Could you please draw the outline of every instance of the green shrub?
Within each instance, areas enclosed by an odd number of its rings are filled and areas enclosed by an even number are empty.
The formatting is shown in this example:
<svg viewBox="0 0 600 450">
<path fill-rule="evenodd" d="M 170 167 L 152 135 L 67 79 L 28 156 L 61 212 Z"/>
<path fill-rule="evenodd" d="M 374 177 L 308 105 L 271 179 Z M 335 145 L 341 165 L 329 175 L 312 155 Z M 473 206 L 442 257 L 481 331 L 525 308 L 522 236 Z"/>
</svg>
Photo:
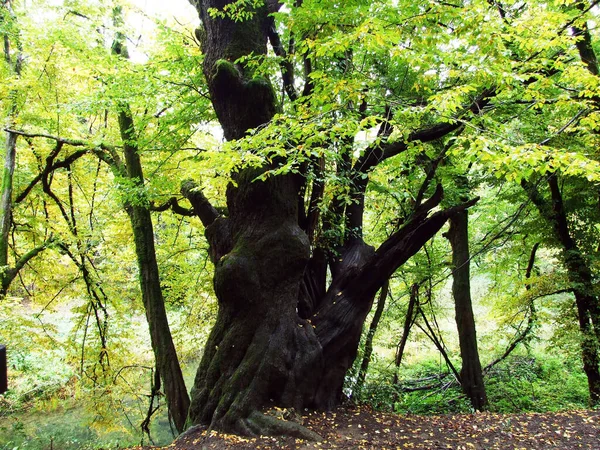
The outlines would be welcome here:
<svg viewBox="0 0 600 450">
<path fill-rule="evenodd" d="M 491 369 L 485 376 L 485 381 L 490 411 L 505 413 L 532 412 L 542 412 L 584 408 L 588 406 L 587 381 L 578 361 L 559 355 L 529 354 L 527 355 L 512 355 Z M 393 385 L 393 369 L 379 362 L 373 363 L 361 393 L 352 392 L 352 401 L 368 404 L 375 409 L 414 414 L 444 414 L 473 412 L 470 403 L 451 374 L 447 373 L 437 359 L 427 359 L 404 370 L 397 386 Z M 431 389 L 415 390 L 429 385 Z"/>
</svg>

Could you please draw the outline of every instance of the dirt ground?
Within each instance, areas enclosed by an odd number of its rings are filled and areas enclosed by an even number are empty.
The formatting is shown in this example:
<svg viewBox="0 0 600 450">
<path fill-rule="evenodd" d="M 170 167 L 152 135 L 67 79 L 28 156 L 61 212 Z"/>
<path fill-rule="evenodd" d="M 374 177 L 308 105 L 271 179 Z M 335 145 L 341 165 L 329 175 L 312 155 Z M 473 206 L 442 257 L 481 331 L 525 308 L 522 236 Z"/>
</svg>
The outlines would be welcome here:
<svg viewBox="0 0 600 450">
<path fill-rule="evenodd" d="M 600 449 L 600 411 L 582 410 L 553 413 L 535 413 L 504 415 L 491 413 L 433 416 L 400 415 L 377 412 L 364 407 L 343 408 L 331 413 L 312 413 L 299 419 L 303 424 L 323 437 L 321 442 L 311 443 L 290 438 L 263 437 L 254 439 L 216 433 L 207 434 L 205 430 L 198 428 L 185 434 L 165 449 L 174 450 L 249 449 L 450 449 L 460 450 L 507 449 L 564 449 Z"/>
</svg>

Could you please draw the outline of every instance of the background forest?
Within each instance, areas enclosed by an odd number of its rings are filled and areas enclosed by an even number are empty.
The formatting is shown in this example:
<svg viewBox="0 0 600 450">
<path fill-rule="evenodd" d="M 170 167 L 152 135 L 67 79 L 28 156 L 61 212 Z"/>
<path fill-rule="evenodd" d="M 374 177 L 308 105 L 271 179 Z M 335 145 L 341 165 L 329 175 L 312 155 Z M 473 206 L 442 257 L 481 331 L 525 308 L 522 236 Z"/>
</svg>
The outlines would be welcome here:
<svg viewBox="0 0 600 450">
<path fill-rule="evenodd" d="M 238 140 L 224 139 L 203 71 L 202 32 L 195 7 L 182 0 L 173 5 L 105 0 L 2 0 L 0 22 L 4 58 L 0 64 L 0 101 L 5 139 L 0 207 L 0 343 L 7 346 L 9 391 L 0 396 L 0 449 L 59 448 L 114 448 L 140 442 L 169 443 L 179 426 L 169 418 L 148 329 L 148 306 L 136 226 L 148 219 L 160 283 L 153 295 L 164 300 L 172 337 L 188 391 L 219 308 L 213 289 L 213 263 L 195 203 L 200 192 L 221 211 L 232 171 L 279 162 L 259 179 L 301 173 L 310 183 L 303 193 L 310 210 L 322 218 L 322 225 L 309 227 L 314 248 L 332 248 L 359 227 L 336 220 L 336 208 L 364 207 L 361 237 L 376 248 L 395 233 L 432 199 L 439 198 L 435 211 L 469 203 L 389 278 L 376 297 L 363 328 L 358 355 L 345 379 L 344 393 L 350 400 L 401 413 L 431 414 L 488 410 L 500 412 L 543 411 L 596 407 L 600 404 L 598 275 L 600 268 L 600 71 L 596 54 L 597 2 L 561 0 L 547 2 L 493 1 L 285 1 L 273 18 L 272 44 L 267 55 L 247 55 L 239 63 L 252 70 L 253 81 L 273 83 L 277 110 L 272 120 Z M 239 0 L 209 14 L 244 23 L 262 1 Z M 349 168 L 383 142 L 395 151 L 356 176 Z M 364 184 L 364 198 L 356 197 L 356 186 Z"/>
</svg>

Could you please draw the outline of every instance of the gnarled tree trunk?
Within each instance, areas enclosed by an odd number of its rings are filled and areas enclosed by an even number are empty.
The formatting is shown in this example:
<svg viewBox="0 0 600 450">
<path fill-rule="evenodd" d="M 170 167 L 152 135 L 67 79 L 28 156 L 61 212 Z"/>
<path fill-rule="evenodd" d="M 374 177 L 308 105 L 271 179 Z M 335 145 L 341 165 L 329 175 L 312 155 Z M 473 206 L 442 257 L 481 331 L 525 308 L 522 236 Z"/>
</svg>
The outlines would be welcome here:
<svg viewBox="0 0 600 450">
<path fill-rule="evenodd" d="M 306 224 L 313 222 L 303 210 L 303 176 L 292 174 L 269 176 L 263 181 L 256 181 L 258 175 L 273 167 L 247 168 L 232 175 L 237 185 L 227 188 L 227 217 L 220 217 L 201 194 L 183 189 L 206 228 L 212 261 L 215 265 L 214 287 L 219 303 L 218 317 L 207 343 L 191 394 L 190 421 L 232 432 L 247 434 L 283 433 L 314 437 L 299 426 L 280 423 L 259 412 L 271 405 L 283 407 L 331 409 L 342 401 L 345 375 L 355 359 L 363 325 L 376 293 L 390 276 L 432 236 L 441 228 L 451 214 L 468 207 L 472 203 L 427 215 L 442 199 L 441 188 L 408 218 L 403 227 L 375 250 L 363 241 L 361 231 L 366 177 L 362 175 L 385 157 L 395 155 L 404 147 L 397 145 L 384 157 L 381 147 L 371 149 L 354 166 L 356 179 L 353 205 L 339 208 L 351 230 L 336 250 L 336 258 L 311 243 L 313 234 Z M 194 1 L 204 27 L 199 33 L 204 54 L 204 70 L 214 108 L 226 138 L 232 140 L 244 137 L 248 129 L 268 123 L 276 111 L 275 96 L 268 80 L 254 78 L 245 65 L 235 63 L 241 56 L 265 54 L 269 28 L 268 10 L 275 2 L 265 2 L 253 12 L 252 18 L 240 22 L 209 15 L 209 8 L 221 9 L 230 1 L 216 0 Z M 437 129 L 421 139 L 435 139 L 441 136 Z M 331 285 L 325 285 L 328 265 L 331 272 Z"/>
</svg>

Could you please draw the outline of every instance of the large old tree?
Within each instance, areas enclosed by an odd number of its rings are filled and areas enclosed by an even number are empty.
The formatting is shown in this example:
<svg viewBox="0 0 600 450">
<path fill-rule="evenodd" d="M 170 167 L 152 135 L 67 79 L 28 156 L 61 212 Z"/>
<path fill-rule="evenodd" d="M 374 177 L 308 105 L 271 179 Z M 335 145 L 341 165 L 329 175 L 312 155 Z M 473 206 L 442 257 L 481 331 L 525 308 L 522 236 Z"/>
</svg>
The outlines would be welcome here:
<svg viewBox="0 0 600 450">
<path fill-rule="evenodd" d="M 416 131 L 400 142 L 388 139 L 394 128 L 385 120 L 379 123 L 379 138 L 358 156 L 352 152 L 352 136 L 331 134 L 329 144 L 339 149 L 340 156 L 335 168 L 348 181 L 348 199 L 333 198 L 323 214 L 323 157 L 316 154 L 299 164 L 297 170 L 279 170 L 286 162 L 284 155 L 272 156 L 266 163 L 241 169 L 232 174 L 233 182 L 228 189 L 226 214 L 221 215 L 203 194 L 188 183 L 182 189 L 204 224 L 215 268 L 214 287 L 219 303 L 218 316 L 205 349 L 191 392 L 190 422 L 208 424 L 215 428 L 246 434 L 287 431 L 259 410 L 271 406 L 330 409 L 342 401 L 344 379 L 357 354 L 363 324 L 377 292 L 389 277 L 437 232 L 453 214 L 468 207 L 472 202 L 429 214 L 442 201 L 443 189 L 430 185 L 431 176 L 424 181 L 423 190 L 401 227 L 376 249 L 363 240 L 363 220 L 369 173 L 375 166 L 405 151 L 410 142 L 438 140 L 458 129 L 458 124 L 432 124 Z M 281 6 L 275 2 L 254 2 L 243 17 L 232 18 L 233 2 L 209 0 L 195 2 L 203 26 L 197 31 L 204 55 L 203 67 L 214 109 L 227 141 L 243 140 L 249 131 L 268 124 L 279 110 L 272 81 L 257 72 L 247 61 L 267 54 L 269 43 L 281 57 L 285 54 L 271 14 Z M 308 76 L 302 95 L 296 91 L 292 63 L 282 58 L 282 81 L 291 101 L 301 102 L 312 94 Z M 351 64 L 351 49 L 336 61 L 341 66 Z M 311 71 L 312 55 L 304 54 L 305 74 Z M 290 155 L 305 142 L 287 142 Z M 482 97 L 467 109 L 475 111 L 486 100 Z M 335 240 L 318 239 L 334 229 Z M 358 110 L 367 109 L 366 99 Z"/>
<path fill-rule="evenodd" d="M 579 3 L 504 4 L 495 1 L 415 2 L 348 0 L 192 0 L 202 23 L 195 33 L 203 54 L 179 35 L 159 55 L 160 62 L 142 66 L 127 60 L 125 29 L 120 23 L 107 32 L 114 41 L 112 58 L 98 43 L 108 41 L 106 34 L 86 42 L 99 62 L 86 76 L 89 58 L 79 55 L 80 27 L 91 18 L 74 10 L 60 16 L 75 21 L 76 45 L 58 53 L 52 41 L 46 53 L 72 56 L 55 75 L 70 87 L 78 80 L 86 90 L 107 91 L 72 99 L 67 89 L 56 119 L 31 120 L 30 101 L 18 104 L 27 114 L 13 108 L 11 88 L 3 85 L 10 121 L 0 216 L 5 217 L 0 245 L 1 295 L 23 265 L 53 242 L 82 274 L 89 299 L 88 320 L 94 310 L 99 340 L 91 350 L 100 352 L 91 368 L 109 375 L 108 295 L 103 289 L 102 278 L 116 284 L 112 264 L 96 268 L 107 242 L 94 214 L 113 218 L 115 212 L 95 212 L 95 199 L 105 183 L 113 187 L 131 225 L 141 292 L 157 364 L 151 394 L 163 389 L 178 432 L 195 423 L 244 434 L 284 433 L 315 437 L 301 427 L 264 414 L 271 407 L 332 409 L 353 391 L 348 372 L 356 358 L 363 326 L 379 290 L 381 315 L 390 277 L 450 221 L 445 265 L 454 267 L 454 292 L 463 370 L 455 373 L 476 409 L 486 404 L 469 289 L 469 260 L 482 252 L 511 227 L 523 210 L 532 209 L 543 219 L 522 232 L 558 250 L 575 300 L 581 333 L 583 361 L 594 403 L 600 398 L 597 274 L 598 195 L 598 64 L 585 23 L 589 8 Z M 181 234 L 166 242 L 165 218 L 150 215 L 171 208 L 178 214 L 198 217 L 203 224 L 214 269 L 214 286 L 219 310 L 188 400 L 165 309 L 176 297 L 169 289 L 199 269 L 196 262 L 169 281 L 165 264 L 176 252 L 156 256 Z M 476 194 L 490 197 L 490 175 L 519 190 L 523 203 L 506 226 L 491 213 L 483 244 L 477 240 L 483 226 L 471 210 Z M 27 232 L 11 214 L 23 215 L 24 205 L 35 194 L 43 224 L 33 250 L 20 257 L 18 235 Z M 189 142 L 199 129 L 213 131 L 216 117 L 227 142 L 222 146 Z M 6 72 L 19 79 L 18 50 L 4 30 Z M 422 275 L 415 271 L 403 348 L 413 317 Z M 222 199 L 221 181 L 206 181 L 217 159 L 230 183 Z M 11 195 L 16 137 L 19 141 L 16 195 Z M 473 194 L 467 190 L 460 166 L 472 168 Z M 39 84 L 39 74 L 25 70 L 28 81 L 20 89 Z M 180 190 L 192 207 L 187 210 L 172 193 Z M 47 75 L 47 57 L 38 56 L 37 69 Z M 54 83 L 47 88 L 38 98 L 54 97 Z M 198 288 L 178 287 L 193 299 Z M 194 77 L 200 59 L 204 77 Z M 90 34 L 105 29 L 89 23 Z M 4 24 L 10 2 L 3 1 Z M 366 363 L 356 384 L 364 383 Z M 526 334 L 510 345 L 505 357 Z M 80 171 L 85 182 L 74 184 Z M 30 153 L 28 166 L 21 156 Z"/>
</svg>

